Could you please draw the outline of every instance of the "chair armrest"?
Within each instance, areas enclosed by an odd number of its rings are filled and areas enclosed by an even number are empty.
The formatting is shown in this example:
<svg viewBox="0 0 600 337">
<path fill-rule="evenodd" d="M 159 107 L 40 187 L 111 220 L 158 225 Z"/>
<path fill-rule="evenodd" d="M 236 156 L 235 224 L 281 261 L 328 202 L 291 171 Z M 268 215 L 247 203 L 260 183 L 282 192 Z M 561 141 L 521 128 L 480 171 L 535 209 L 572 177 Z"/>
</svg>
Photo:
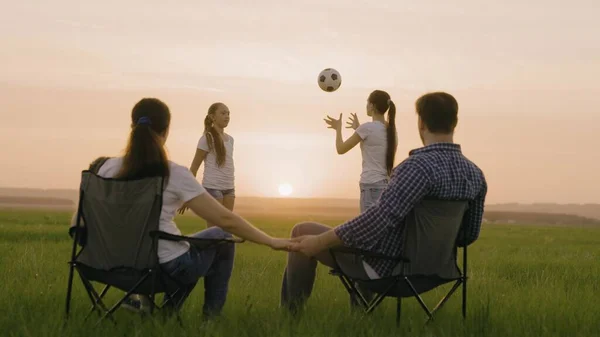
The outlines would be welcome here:
<svg viewBox="0 0 600 337">
<path fill-rule="evenodd" d="M 331 253 L 338 253 L 351 254 L 358 255 L 371 258 L 386 260 L 397 261 L 401 262 L 410 263 L 410 260 L 404 257 L 400 256 L 391 256 L 372 252 L 356 248 L 341 246 L 343 247 L 337 247 L 330 249 Z"/>
<path fill-rule="evenodd" d="M 204 249 L 215 245 L 229 243 L 233 243 L 233 244 L 246 242 L 245 240 L 237 238 L 226 238 L 218 239 L 200 238 L 196 238 L 185 236 L 176 235 L 168 233 L 161 231 L 151 231 L 150 236 L 154 239 L 159 239 L 171 241 L 184 241 L 189 243 L 193 245 L 198 248 Z"/>
</svg>

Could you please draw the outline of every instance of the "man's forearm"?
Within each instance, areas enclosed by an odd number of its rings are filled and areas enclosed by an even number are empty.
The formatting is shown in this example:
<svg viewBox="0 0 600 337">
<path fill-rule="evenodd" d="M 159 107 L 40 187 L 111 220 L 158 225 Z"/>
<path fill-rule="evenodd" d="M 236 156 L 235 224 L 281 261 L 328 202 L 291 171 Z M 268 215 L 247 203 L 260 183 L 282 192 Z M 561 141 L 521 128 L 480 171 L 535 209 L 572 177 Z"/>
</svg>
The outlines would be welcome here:
<svg viewBox="0 0 600 337">
<path fill-rule="evenodd" d="M 322 234 L 318 235 L 319 243 L 320 247 L 322 248 L 321 251 L 329 249 L 335 247 L 343 245 L 343 243 L 341 239 L 337 236 L 334 230 L 330 230 Z"/>
</svg>

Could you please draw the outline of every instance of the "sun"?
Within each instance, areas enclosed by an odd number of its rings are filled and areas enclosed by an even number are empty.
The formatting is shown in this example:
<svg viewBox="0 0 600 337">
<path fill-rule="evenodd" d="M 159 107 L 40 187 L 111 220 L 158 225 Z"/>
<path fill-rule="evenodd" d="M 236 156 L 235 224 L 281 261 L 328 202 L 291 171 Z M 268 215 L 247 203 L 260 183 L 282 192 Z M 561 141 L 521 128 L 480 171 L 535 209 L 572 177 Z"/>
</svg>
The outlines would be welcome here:
<svg viewBox="0 0 600 337">
<path fill-rule="evenodd" d="M 283 183 L 278 186 L 278 190 L 280 195 L 283 196 L 287 196 L 291 195 L 293 191 L 293 187 L 288 183 Z"/>
</svg>

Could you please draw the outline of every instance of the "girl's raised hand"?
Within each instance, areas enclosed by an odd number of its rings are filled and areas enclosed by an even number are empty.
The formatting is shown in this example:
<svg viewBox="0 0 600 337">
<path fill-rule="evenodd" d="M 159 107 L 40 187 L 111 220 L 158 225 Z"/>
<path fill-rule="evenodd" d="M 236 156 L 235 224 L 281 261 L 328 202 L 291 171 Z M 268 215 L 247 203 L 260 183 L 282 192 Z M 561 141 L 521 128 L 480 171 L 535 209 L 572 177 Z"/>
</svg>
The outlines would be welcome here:
<svg viewBox="0 0 600 337">
<path fill-rule="evenodd" d="M 350 128 L 356 130 L 360 125 L 357 115 L 355 113 L 351 113 L 351 116 L 349 117 L 349 121 L 347 121 L 347 125 L 346 128 Z"/>
<path fill-rule="evenodd" d="M 335 130 L 339 130 L 341 129 L 341 125 L 342 113 L 340 113 L 340 117 L 337 120 L 329 116 L 328 115 L 326 119 L 324 119 L 327 124 L 330 125 L 327 127 Z"/>
</svg>

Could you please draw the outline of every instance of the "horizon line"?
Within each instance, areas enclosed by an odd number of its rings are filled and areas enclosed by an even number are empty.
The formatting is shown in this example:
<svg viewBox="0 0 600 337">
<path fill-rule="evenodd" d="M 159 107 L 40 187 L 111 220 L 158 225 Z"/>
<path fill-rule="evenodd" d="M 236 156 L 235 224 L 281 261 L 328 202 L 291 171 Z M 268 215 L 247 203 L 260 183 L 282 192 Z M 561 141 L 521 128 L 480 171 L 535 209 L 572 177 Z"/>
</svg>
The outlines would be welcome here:
<svg viewBox="0 0 600 337">
<path fill-rule="evenodd" d="M 336 197 L 309 197 L 277 196 L 244 195 L 239 195 L 238 193 L 237 198 L 252 199 L 264 199 L 287 200 L 334 200 L 358 202 L 360 198 Z M 574 202 L 561 203 L 557 202 L 528 202 L 507 201 L 503 202 L 486 203 L 487 206 L 521 205 L 576 205 L 580 206 L 591 205 L 600 205 L 600 202 L 593 202 L 591 201 L 578 203 Z M 75 188 L 47 188 L 25 187 L 20 187 L 0 186 L 0 191 L 9 189 L 16 190 L 61 191 L 77 192 L 79 190 Z"/>
</svg>

